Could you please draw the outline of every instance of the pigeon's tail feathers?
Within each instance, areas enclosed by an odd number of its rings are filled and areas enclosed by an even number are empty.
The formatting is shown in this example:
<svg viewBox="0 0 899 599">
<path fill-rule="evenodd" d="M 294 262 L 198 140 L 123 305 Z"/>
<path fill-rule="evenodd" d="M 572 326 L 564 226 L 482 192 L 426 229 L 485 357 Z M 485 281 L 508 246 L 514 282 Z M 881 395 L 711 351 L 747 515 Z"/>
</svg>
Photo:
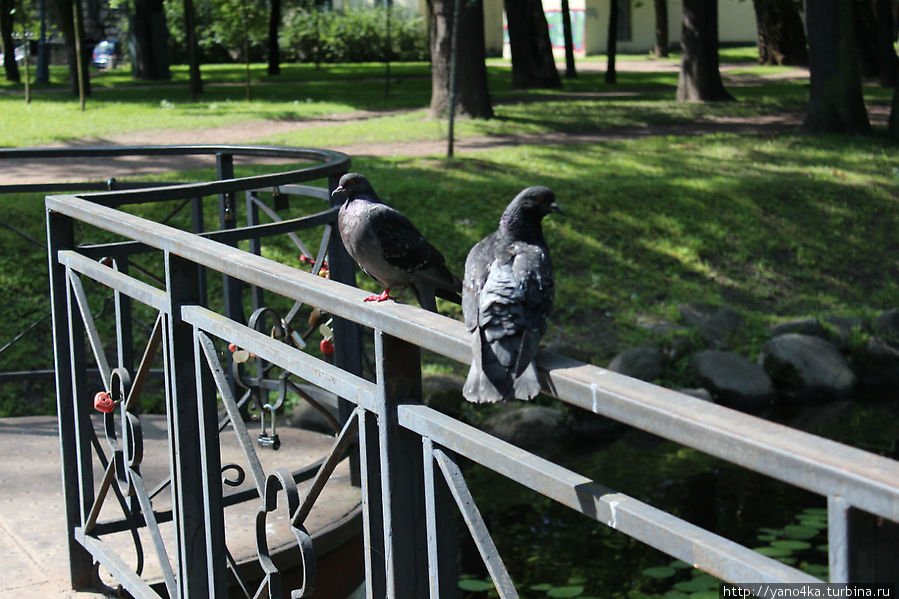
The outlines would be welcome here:
<svg viewBox="0 0 899 599">
<path fill-rule="evenodd" d="M 439 297 L 448 301 L 461 305 L 462 301 L 461 297 L 460 292 L 453 291 L 445 289 L 441 287 L 437 287 L 435 290 L 435 294 Z"/>
<path fill-rule="evenodd" d="M 472 336 L 473 357 L 469 372 L 463 387 L 463 395 L 467 401 L 478 403 L 495 403 L 509 398 L 512 390 L 512 382 L 507 369 L 500 365 L 490 351 L 482 351 L 483 340 L 480 331 L 474 330 Z"/>
<path fill-rule="evenodd" d="M 514 382 L 514 395 L 516 399 L 523 400 L 528 400 L 532 399 L 538 395 L 540 391 L 540 384 L 537 370 L 535 365 L 532 361 L 520 376 L 517 377 Z"/>
<path fill-rule="evenodd" d="M 424 309 L 432 312 L 437 313 L 437 308 L 435 296 L 435 289 L 430 285 L 420 281 L 417 281 L 412 284 L 412 289 L 420 306 Z"/>
</svg>

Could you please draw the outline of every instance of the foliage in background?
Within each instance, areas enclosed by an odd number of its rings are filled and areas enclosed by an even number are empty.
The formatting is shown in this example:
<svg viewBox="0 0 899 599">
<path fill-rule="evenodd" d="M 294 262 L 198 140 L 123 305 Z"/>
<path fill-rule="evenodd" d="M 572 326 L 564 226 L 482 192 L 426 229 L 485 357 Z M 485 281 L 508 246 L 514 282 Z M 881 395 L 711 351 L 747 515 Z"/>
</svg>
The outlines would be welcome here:
<svg viewBox="0 0 899 599">
<path fill-rule="evenodd" d="M 378 61 L 386 59 L 387 21 L 387 10 L 380 6 L 370 8 L 357 8 L 328 11 L 297 9 L 287 12 L 282 26 L 281 41 L 285 61 L 314 62 L 345 62 Z M 398 6 L 390 10 L 390 60 L 409 61 L 426 61 L 429 57 L 426 29 L 422 18 Z"/>
<path fill-rule="evenodd" d="M 386 58 L 387 14 L 383 7 L 355 7 L 336 10 L 321 10 L 314 1 L 302 1 L 285 3 L 279 40 L 283 62 L 346 62 L 381 61 Z M 195 0 L 198 40 L 204 63 L 233 62 L 241 57 L 244 31 L 242 5 L 248 9 L 247 30 L 250 48 L 250 59 L 257 62 L 265 60 L 267 48 L 267 4 L 243 0 Z M 390 12 L 391 60 L 408 61 L 423 61 L 429 58 L 426 29 L 422 17 L 395 6 Z M 183 8 L 181 0 L 165 0 L 166 18 L 170 33 L 170 51 L 173 63 L 187 63 Z"/>
</svg>

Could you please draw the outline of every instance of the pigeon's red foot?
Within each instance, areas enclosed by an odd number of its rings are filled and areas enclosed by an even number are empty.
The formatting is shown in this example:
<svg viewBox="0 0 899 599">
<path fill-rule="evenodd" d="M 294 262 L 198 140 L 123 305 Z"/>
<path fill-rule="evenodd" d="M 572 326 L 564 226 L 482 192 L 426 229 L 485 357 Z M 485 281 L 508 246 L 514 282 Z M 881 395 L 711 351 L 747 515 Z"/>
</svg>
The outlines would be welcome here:
<svg viewBox="0 0 899 599">
<path fill-rule="evenodd" d="M 390 288 L 386 288 L 380 295 L 372 295 L 365 298 L 364 299 L 365 302 L 382 302 L 388 300 L 396 300 L 396 298 L 389 295 Z"/>
</svg>

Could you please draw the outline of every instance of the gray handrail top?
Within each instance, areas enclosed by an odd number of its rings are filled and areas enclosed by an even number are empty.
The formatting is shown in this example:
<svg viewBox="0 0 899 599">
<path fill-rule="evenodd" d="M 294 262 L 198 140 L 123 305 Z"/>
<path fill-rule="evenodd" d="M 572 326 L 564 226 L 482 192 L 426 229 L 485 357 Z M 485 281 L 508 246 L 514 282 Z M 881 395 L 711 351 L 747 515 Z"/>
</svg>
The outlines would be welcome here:
<svg viewBox="0 0 899 599">
<path fill-rule="evenodd" d="M 819 494 L 842 497 L 849 504 L 893 521 L 899 521 L 899 462 L 676 392 L 543 350 L 538 357 L 538 364 L 548 375 L 543 390 L 561 400 Z M 365 292 L 232 247 L 73 196 L 51 196 L 46 199 L 47 209 L 131 238 L 295 300 L 324 308 L 332 313 L 464 363 L 469 363 L 471 350 L 468 331 L 462 322 L 392 301 L 375 305 L 363 302 Z"/>
</svg>

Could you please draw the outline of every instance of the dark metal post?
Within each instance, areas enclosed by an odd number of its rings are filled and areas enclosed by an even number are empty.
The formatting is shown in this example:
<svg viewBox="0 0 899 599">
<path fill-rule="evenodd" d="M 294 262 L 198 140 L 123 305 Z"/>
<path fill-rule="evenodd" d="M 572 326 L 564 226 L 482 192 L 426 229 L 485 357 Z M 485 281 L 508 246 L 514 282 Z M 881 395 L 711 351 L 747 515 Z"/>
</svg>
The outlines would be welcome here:
<svg viewBox="0 0 899 599">
<path fill-rule="evenodd" d="M 198 433 L 201 423 L 197 407 L 206 403 L 197 397 L 197 372 L 195 366 L 193 327 L 181 320 L 181 306 L 197 303 L 196 286 L 192 283 L 196 272 L 195 264 L 166 252 L 165 259 L 166 286 L 171 308 L 167 323 L 168 413 L 168 432 L 172 445 L 170 467 L 176 537 L 179 591 L 181 599 L 216 596 L 214 591 L 218 581 L 207 559 L 207 539 L 212 535 L 210 523 L 206 521 L 203 481 L 207 473 L 202 468 L 202 443 Z M 218 506 L 210 505 L 210 509 L 221 508 L 220 499 Z"/>
<path fill-rule="evenodd" d="M 246 323 L 242 305 L 242 289 L 243 285 L 241 281 L 223 275 L 224 307 L 226 316 L 240 323 Z M 219 195 L 219 220 L 221 229 L 232 229 L 237 227 L 237 211 L 234 193 L 227 192 Z M 217 177 L 220 181 L 234 178 L 233 154 L 220 153 L 216 155 L 217 161 Z"/>
<path fill-rule="evenodd" d="M 191 211 L 193 232 L 197 234 L 205 232 L 203 205 L 203 199 L 198 197 L 191 199 Z M 207 287 L 206 268 L 198 264 L 197 269 L 197 281 L 199 297 L 199 303 L 205 307 L 207 304 Z"/>
<path fill-rule="evenodd" d="M 362 376 L 362 344 L 359 326 L 352 321 L 335 317 L 332 326 L 334 337 L 334 361 L 335 365 L 350 373 Z M 330 279 L 355 287 L 355 265 L 344 246 L 336 229 L 329 239 L 328 252 Z M 340 419 L 341 423 L 345 422 L 354 409 L 354 404 L 342 399 L 339 403 Z M 350 464 L 351 468 L 351 479 L 354 485 L 360 485 L 359 463 L 355 455 L 351 454 Z M 343 172 L 329 177 L 329 195 L 338 185 L 339 179 Z M 340 206 L 340 199 L 330 198 L 330 206 Z"/>
<path fill-rule="evenodd" d="M 67 324 L 68 304 L 67 297 L 66 268 L 57 261 L 59 250 L 71 249 L 75 246 L 72 219 L 49 211 L 47 217 L 47 230 L 52 316 L 54 342 L 58 419 L 62 469 L 62 481 L 66 515 L 70 576 L 73 589 L 86 589 L 96 585 L 92 556 L 75 538 L 74 530 L 82 524 L 82 502 L 79 473 L 92 477 L 90 462 L 79 464 L 78 438 L 86 436 L 86 431 L 78 429 L 78 425 L 86 422 L 85 418 L 76 419 L 76 409 L 84 409 L 75 399 L 75 385 L 71 363 L 71 342 Z"/>
<path fill-rule="evenodd" d="M 378 424 L 376 414 L 363 411 L 359 424 L 359 446 L 362 463 L 361 477 L 362 502 L 364 507 L 363 522 L 366 597 L 386 597 L 386 562 L 384 538 L 384 515 L 381 491 L 381 463 L 378 445 Z"/>
<path fill-rule="evenodd" d="M 899 524 L 851 507 L 848 511 L 849 575 L 849 582 L 858 583 L 870 583 L 893 584 L 895 589 L 899 584 Z"/>
<path fill-rule="evenodd" d="M 227 569 L 222 484 L 222 472 L 218 427 L 218 411 L 216 387 L 209 368 L 205 367 L 206 360 L 197 335 L 198 330 L 194 329 L 194 358 L 196 373 L 197 410 L 199 417 L 197 434 L 201 442 L 200 447 L 203 496 L 206 512 L 205 517 L 207 525 L 204 555 L 207 561 L 207 575 L 211 598 L 228 596 Z"/>
<path fill-rule="evenodd" d="M 397 422 L 397 407 L 402 403 L 421 403 L 420 349 L 415 345 L 375 331 L 375 350 L 378 387 L 381 395 L 378 418 L 381 485 L 384 527 L 384 550 L 386 561 L 386 587 L 388 599 L 427 596 L 429 585 L 427 551 L 423 550 L 427 545 L 424 482 L 421 441 L 417 435 L 399 426 Z"/>
</svg>

